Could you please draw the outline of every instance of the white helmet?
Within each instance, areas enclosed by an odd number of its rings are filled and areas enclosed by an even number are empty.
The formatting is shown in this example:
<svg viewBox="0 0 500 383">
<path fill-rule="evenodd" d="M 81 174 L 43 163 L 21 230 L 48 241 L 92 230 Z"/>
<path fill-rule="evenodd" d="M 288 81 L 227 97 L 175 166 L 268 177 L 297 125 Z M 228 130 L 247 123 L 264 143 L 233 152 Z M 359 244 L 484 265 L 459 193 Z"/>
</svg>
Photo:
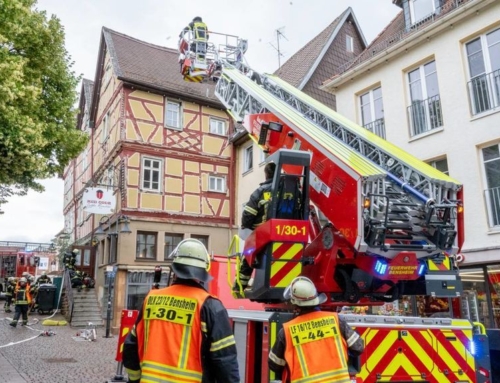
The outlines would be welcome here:
<svg viewBox="0 0 500 383">
<path fill-rule="evenodd" d="M 21 277 L 19 281 L 21 283 L 27 283 L 27 279 L 25 277 Z"/>
<path fill-rule="evenodd" d="M 315 306 L 323 303 L 327 301 L 327 297 L 323 292 L 318 296 L 317 290 L 313 282 L 309 278 L 305 277 L 296 277 L 285 290 L 283 295 L 286 300 L 290 300 L 292 304 L 303 307 L 311 306 Z"/>
<path fill-rule="evenodd" d="M 186 279 L 195 279 L 206 283 L 212 279 L 208 272 L 210 264 L 210 260 L 208 252 L 203 243 L 195 239 L 190 238 L 181 241 L 169 256 L 169 258 L 173 258 L 172 268 L 174 272 L 179 278 Z"/>
</svg>

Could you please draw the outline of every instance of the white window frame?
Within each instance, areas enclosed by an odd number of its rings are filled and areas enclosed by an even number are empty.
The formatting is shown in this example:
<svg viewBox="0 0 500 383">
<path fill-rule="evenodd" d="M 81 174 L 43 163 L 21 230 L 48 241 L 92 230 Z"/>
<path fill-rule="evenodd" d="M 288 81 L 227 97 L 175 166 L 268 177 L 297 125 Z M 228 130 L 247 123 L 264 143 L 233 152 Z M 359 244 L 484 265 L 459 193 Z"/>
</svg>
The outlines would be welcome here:
<svg viewBox="0 0 500 383">
<path fill-rule="evenodd" d="M 169 128 L 178 130 L 182 130 L 183 126 L 182 115 L 183 114 L 182 107 L 182 103 L 178 101 L 171 100 L 167 98 L 165 98 L 165 102 L 164 106 L 165 110 L 164 117 L 164 126 Z M 168 118 L 169 110 L 169 105 L 174 105 L 178 107 L 177 109 L 178 117 L 177 115 L 177 120 L 175 124 L 169 124 Z"/>
<path fill-rule="evenodd" d="M 146 156 L 143 156 L 141 162 L 141 190 L 145 191 L 158 192 L 162 192 L 163 176 L 163 159 Z M 150 183 L 150 187 L 144 187 L 145 179 L 145 170 L 151 170 L 151 177 L 149 181 Z M 152 176 L 153 172 L 158 172 L 158 187 L 156 188 L 153 187 L 153 178 Z M 153 167 L 153 162 L 157 162 L 159 164 L 158 168 Z M 151 164 L 148 166 L 144 163 L 147 161 L 151 161 Z"/>
<path fill-rule="evenodd" d="M 422 94 L 422 102 L 430 99 L 428 88 L 427 79 L 430 75 L 435 74 L 437 83 L 438 93 L 434 97 L 439 96 L 439 101 L 440 103 L 441 91 L 439 88 L 439 79 L 437 73 L 437 67 L 436 60 L 432 59 L 424 63 L 413 69 L 406 72 L 406 82 L 408 98 L 410 106 L 414 107 L 414 100 L 412 99 L 411 88 L 412 82 L 410 82 L 410 73 L 417 71 L 419 71 L 420 90 Z M 410 132 L 412 137 L 438 129 L 443 126 L 442 105 L 440 111 L 440 125 L 434 124 L 431 118 L 430 108 L 428 106 L 425 102 L 422 106 L 423 106 L 425 114 L 425 126 L 426 130 L 422 132 L 418 131 L 414 125 L 415 122 L 410 114 L 409 116 L 410 122 Z M 435 69 L 432 73 L 425 74 L 425 67 L 431 63 L 435 63 Z"/>
<path fill-rule="evenodd" d="M 436 1 L 434 0 L 411 0 L 409 1 L 410 15 L 412 25 L 424 20 L 428 17 L 435 13 L 436 13 Z M 415 1 L 425 1 L 428 3 L 430 2 L 432 6 L 432 11 L 425 15 L 424 15 L 418 19 L 415 18 L 415 10 L 414 5 Z"/>
<path fill-rule="evenodd" d="M 377 120 L 375 110 L 375 101 L 382 100 L 383 105 L 383 96 L 381 86 L 377 86 L 364 93 L 359 96 L 360 110 L 360 117 L 361 125 L 364 126 L 373 122 Z M 364 121 L 363 110 L 364 105 L 362 99 L 362 98 L 367 95 L 369 96 L 368 100 L 368 104 L 370 108 L 370 121 Z M 380 97 L 375 98 L 374 92 L 380 88 Z M 384 115 L 384 111 L 382 108 L 382 112 Z M 385 118 L 383 116 L 379 118 Z"/>
<path fill-rule="evenodd" d="M 81 164 L 82 168 L 81 172 L 83 176 L 87 168 L 88 164 L 87 158 L 88 158 L 89 149 L 90 148 L 86 147 L 83 152 L 82 155 L 82 159 Z"/>
<path fill-rule="evenodd" d="M 484 190 L 485 200 L 487 212 L 488 224 L 490 228 L 494 228 L 496 229 L 500 228 L 500 213 L 495 213 L 494 208 L 492 205 L 492 198 L 489 198 L 489 194 L 486 192 L 494 188 L 489 185 L 488 180 L 487 172 L 485 167 L 486 163 L 494 161 L 499 161 L 498 158 L 487 160 L 485 160 L 483 150 L 489 147 L 495 146 L 499 147 L 500 152 L 500 143 L 496 142 L 498 143 L 486 145 L 480 148 L 480 155 L 482 166 L 482 171 L 483 181 L 485 186 Z M 497 192 L 497 196 L 495 199 L 495 204 L 500 204 L 500 197 Z M 496 218 L 492 215 L 496 214 Z"/>
<path fill-rule="evenodd" d="M 428 162 L 428 164 L 435 168 L 435 169 L 439 170 L 443 172 L 444 174 L 449 175 L 449 170 L 447 157 L 445 156 L 443 157 L 441 157 Z M 446 171 L 442 171 L 441 169 L 438 168 L 437 163 L 441 162 L 444 161 L 446 162 Z"/>
<path fill-rule="evenodd" d="M 495 32 L 500 29 L 497 27 L 482 34 L 468 41 L 464 44 L 465 56 L 467 59 L 467 70 L 468 80 L 471 81 L 476 78 L 489 74 L 493 73 L 492 60 L 490 54 L 490 46 L 488 45 L 487 36 L 488 35 Z M 480 39 L 481 47 L 481 51 L 483 60 L 484 68 L 484 73 L 476 76 L 472 78 L 470 69 L 470 65 L 469 56 L 467 52 L 467 45 L 477 40 Z M 500 104 L 500 98 L 497 94 L 492 88 L 492 86 L 487 86 L 487 91 L 488 99 L 492 107 L 488 108 L 483 111 L 477 111 L 475 101 L 474 103 L 470 94 L 469 98 L 469 102 L 471 103 L 471 109 L 474 115 L 497 109 Z M 496 43 L 495 45 L 500 43 Z"/>
<path fill-rule="evenodd" d="M 260 164 L 264 163 L 268 156 L 268 152 L 267 154 L 264 150 L 260 149 L 259 154 L 259 162 Z"/>
<path fill-rule="evenodd" d="M 253 144 L 244 148 L 243 153 L 243 173 L 249 172 L 249 171 L 253 170 Z"/>
<path fill-rule="evenodd" d="M 111 77 L 111 63 L 108 63 L 105 68 L 104 76 L 103 77 L 103 81 L 104 87 L 105 89 Z"/>
<path fill-rule="evenodd" d="M 209 132 L 216 135 L 225 136 L 227 135 L 226 125 L 226 121 L 219 119 L 210 117 L 209 123 L 210 127 L 209 128 Z"/>
<path fill-rule="evenodd" d="M 106 182 L 107 186 L 112 187 L 114 187 L 114 176 L 115 170 L 114 166 L 109 166 L 106 172 Z"/>
<path fill-rule="evenodd" d="M 210 175 L 209 174 L 208 181 L 208 190 L 212 192 L 216 192 L 225 193 L 226 191 L 226 179 L 224 176 Z"/>
<path fill-rule="evenodd" d="M 346 35 L 346 48 L 347 52 L 354 52 L 354 38 L 352 36 L 348 35 Z"/>
</svg>

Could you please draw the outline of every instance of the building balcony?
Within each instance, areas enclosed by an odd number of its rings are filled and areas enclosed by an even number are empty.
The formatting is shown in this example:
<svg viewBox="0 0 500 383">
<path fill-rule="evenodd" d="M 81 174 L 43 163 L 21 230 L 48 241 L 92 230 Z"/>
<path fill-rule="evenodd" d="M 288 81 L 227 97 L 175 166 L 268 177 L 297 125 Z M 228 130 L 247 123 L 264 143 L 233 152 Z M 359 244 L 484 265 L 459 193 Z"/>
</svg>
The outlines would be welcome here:
<svg viewBox="0 0 500 383">
<path fill-rule="evenodd" d="M 363 127 L 373 133 L 384 139 L 386 138 L 385 135 L 385 122 L 384 118 L 381 118 L 364 125 Z"/>
<path fill-rule="evenodd" d="M 496 187 L 494 188 L 490 188 L 485 190 L 485 200 L 487 208 L 489 225 L 490 228 L 497 226 L 500 226 L 500 187 Z"/>
<path fill-rule="evenodd" d="M 473 115 L 475 115 L 498 108 L 500 105 L 500 69 L 490 73 L 480 75 L 471 79 L 468 83 L 468 89 L 472 112 Z"/>
<path fill-rule="evenodd" d="M 443 121 L 442 110 L 440 100 L 440 96 L 436 95 L 425 100 L 414 100 L 411 105 L 407 107 L 407 110 L 409 118 L 411 133 L 411 137 L 422 134 L 443 126 Z"/>
</svg>

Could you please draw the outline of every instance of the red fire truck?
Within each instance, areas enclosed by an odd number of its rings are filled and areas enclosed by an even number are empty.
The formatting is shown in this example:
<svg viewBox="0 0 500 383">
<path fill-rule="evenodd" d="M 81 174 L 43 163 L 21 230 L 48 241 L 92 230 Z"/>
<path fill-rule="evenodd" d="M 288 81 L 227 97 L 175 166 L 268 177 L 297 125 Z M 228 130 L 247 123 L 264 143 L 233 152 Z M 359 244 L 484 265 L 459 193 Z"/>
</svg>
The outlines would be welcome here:
<svg viewBox="0 0 500 383">
<path fill-rule="evenodd" d="M 231 311 L 240 358 L 245 360 L 241 372 L 247 382 L 268 382 L 278 378 L 266 370 L 267 352 L 275 340 L 279 327 L 293 316 L 282 303 L 284 289 L 298 275 L 308 276 L 329 299 L 322 309 L 333 310 L 345 305 L 378 305 L 400 299 L 404 295 L 422 295 L 451 298 L 460 296 L 462 288 L 455 260 L 464 240 L 462 184 L 349 120 L 275 76 L 256 73 L 241 60 L 215 59 L 221 72 L 216 74 L 216 94 L 232 117 L 269 156 L 266 161 L 276 163 L 267 221 L 255 229 L 247 239 L 242 253 L 237 249 L 230 255 L 243 256 L 254 269 L 252 289 L 239 292 L 252 301 L 262 304 L 262 310 L 240 310 L 246 305 L 234 303 Z M 486 383 L 491 381 L 488 342 L 483 325 L 463 319 L 348 315 L 346 319 L 364 338 L 366 349 L 362 356 L 352 363 L 352 382 L 453 382 Z M 225 279 L 218 275 L 218 290 Z M 234 56 L 242 58 L 244 50 Z"/>
<path fill-rule="evenodd" d="M 48 244 L 27 243 L 15 242 L 0 242 L 0 291 L 5 291 L 4 283 L 7 277 L 21 277 L 25 271 L 34 276 L 37 274 L 37 270 L 41 258 L 48 258 L 52 263 L 57 257 L 54 245 Z"/>
</svg>

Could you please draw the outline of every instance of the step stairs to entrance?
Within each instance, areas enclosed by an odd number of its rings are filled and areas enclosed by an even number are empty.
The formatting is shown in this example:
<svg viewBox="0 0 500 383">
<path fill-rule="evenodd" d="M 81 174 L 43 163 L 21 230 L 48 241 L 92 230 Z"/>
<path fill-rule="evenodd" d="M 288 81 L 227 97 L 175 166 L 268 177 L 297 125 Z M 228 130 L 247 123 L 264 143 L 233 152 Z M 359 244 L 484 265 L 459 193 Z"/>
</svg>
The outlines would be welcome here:
<svg viewBox="0 0 500 383">
<path fill-rule="evenodd" d="M 104 323 L 102 317 L 101 309 L 97 297 L 95 289 L 83 289 L 79 291 L 75 288 L 72 289 L 73 301 L 73 313 L 70 325 L 73 327 L 86 327 L 90 322 L 97 327 L 103 327 Z"/>
</svg>

